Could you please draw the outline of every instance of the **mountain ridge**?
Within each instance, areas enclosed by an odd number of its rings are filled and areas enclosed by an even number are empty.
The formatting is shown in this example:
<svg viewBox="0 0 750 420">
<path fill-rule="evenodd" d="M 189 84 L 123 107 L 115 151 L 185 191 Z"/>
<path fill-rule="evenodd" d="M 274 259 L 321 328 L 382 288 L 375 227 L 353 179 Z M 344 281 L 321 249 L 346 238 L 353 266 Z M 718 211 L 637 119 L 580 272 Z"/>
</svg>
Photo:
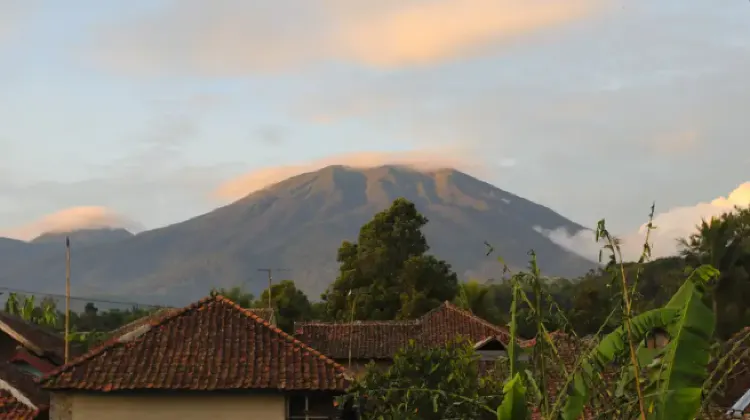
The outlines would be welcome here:
<svg viewBox="0 0 750 420">
<path fill-rule="evenodd" d="M 408 198 L 430 221 L 424 229 L 433 254 L 450 262 L 462 280 L 472 276 L 484 278 L 499 276 L 501 267 L 493 258 L 485 256 L 485 240 L 514 268 L 526 267 L 528 249 L 537 251 L 542 269 L 550 275 L 574 276 L 583 274 L 596 265 L 553 243 L 534 227 L 552 230 L 563 228 L 574 234 L 584 228 L 549 209 L 454 169 L 424 171 L 393 165 L 362 169 L 335 165 L 291 177 L 251 193 L 234 202 L 186 220 L 118 240 L 77 249 L 73 262 L 73 288 L 97 294 L 161 299 L 166 303 L 182 303 L 206 294 L 213 287 L 242 286 L 258 294 L 267 282 L 256 269 L 264 267 L 291 268 L 290 277 L 314 299 L 337 275 L 336 252 L 343 240 L 356 240 L 360 226 L 399 197 Z M 29 278 L 35 290 L 52 289 L 64 265 L 58 251 L 39 258 L 31 258 L 0 269 L 0 281 L 13 284 Z"/>
</svg>

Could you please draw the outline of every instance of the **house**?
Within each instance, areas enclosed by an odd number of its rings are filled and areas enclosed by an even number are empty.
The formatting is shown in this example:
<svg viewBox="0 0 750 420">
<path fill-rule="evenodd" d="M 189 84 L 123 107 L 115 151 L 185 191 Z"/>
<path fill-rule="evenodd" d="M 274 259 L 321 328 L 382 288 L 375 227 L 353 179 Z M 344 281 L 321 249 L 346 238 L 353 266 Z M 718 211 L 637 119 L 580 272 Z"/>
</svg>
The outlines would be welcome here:
<svg viewBox="0 0 750 420">
<path fill-rule="evenodd" d="M 65 355 L 65 339 L 58 333 L 50 329 L 33 323 L 11 314 L 0 311 L 0 362 L 8 361 L 17 365 L 21 368 L 36 376 L 49 371 L 63 363 Z M 71 355 L 79 354 L 79 348 L 75 346 L 70 346 Z"/>
<path fill-rule="evenodd" d="M 349 384 L 345 368 L 306 344 L 285 333 L 254 313 L 219 295 L 212 295 L 187 307 L 173 311 L 123 334 L 112 338 L 96 348 L 45 375 L 39 384 L 50 393 L 50 419 L 56 420 L 205 419 L 223 420 L 252 418 L 274 420 L 297 419 L 330 419 L 338 415 L 332 399 L 345 391 Z"/>
<path fill-rule="evenodd" d="M 26 372 L 18 368 L 18 366 L 9 362 L 0 362 L 0 419 L 27 420 L 43 420 L 47 419 L 48 412 L 49 396 L 35 382 L 33 377 Z"/>
<path fill-rule="evenodd" d="M 56 332 L 5 312 L 0 312 L 0 419 L 46 419 L 49 402 L 49 395 L 39 387 L 35 380 L 64 362 L 65 345 L 64 338 Z M 77 354 L 78 348 L 73 346 L 70 354 Z"/>
<path fill-rule="evenodd" d="M 443 345 L 459 337 L 463 337 L 476 344 L 475 348 L 485 361 L 493 361 L 503 354 L 510 339 L 510 334 L 506 328 L 495 325 L 472 314 L 448 302 L 444 303 L 416 320 L 396 321 L 358 321 L 351 323 L 321 322 L 305 322 L 295 323 L 295 336 L 351 370 L 356 375 L 363 374 L 365 365 L 372 361 L 377 365 L 389 366 L 395 354 L 412 340 L 419 346 L 434 347 Z"/>
</svg>

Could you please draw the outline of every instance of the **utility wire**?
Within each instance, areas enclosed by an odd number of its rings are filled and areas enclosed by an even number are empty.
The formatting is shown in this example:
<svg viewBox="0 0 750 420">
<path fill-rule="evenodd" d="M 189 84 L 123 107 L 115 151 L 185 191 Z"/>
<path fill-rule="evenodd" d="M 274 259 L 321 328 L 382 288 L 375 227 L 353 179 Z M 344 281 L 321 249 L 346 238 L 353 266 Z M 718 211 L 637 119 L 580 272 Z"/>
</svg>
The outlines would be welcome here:
<svg viewBox="0 0 750 420">
<path fill-rule="evenodd" d="M 129 301 L 120 301 L 94 298 L 77 296 L 70 296 L 71 300 L 91 302 L 94 303 L 101 303 L 133 306 L 142 307 L 160 308 L 171 307 L 167 305 L 148 304 Z M 0 291 L 4 291 L 28 295 L 44 296 L 64 299 L 67 296 L 63 294 L 56 294 L 25 290 L 0 286 Z"/>
</svg>

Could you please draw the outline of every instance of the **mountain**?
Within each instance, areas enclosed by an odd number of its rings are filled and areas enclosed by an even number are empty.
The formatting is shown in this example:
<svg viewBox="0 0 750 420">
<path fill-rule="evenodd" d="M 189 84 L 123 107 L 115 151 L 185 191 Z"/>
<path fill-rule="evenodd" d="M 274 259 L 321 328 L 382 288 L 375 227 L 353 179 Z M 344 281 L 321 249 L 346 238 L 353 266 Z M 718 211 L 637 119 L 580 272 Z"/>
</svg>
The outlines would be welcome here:
<svg viewBox="0 0 750 420">
<path fill-rule="evenodd" d="M 295 176 L 211 212 L 177 224 L 140 233 L 128 238 L 75 250 L 72 265 L 73 295 L 124 296 L 138 301 L 181 304 L 207 294 L 212 287 L 242 286 L 258 294 L 268 283 L 260 268 L 285 268 L 293 270 L 276 275 L 291 278 L 314 299 L 335 279 L 337 272 L 336 254 L 342 240 L 355 240 L 360 226 L 401 196 L 411 200 L 430 221 L 424 230 L 432 253 L 450 262 L 461 278 L 489 278 L 500 275 L 500 268 L 494 257 L 487 257 L 484 242 L 489 241 L 508 264 L 516 268 L 526 267 L 530 248 L 536 250 L 543 273 L 559 276 L 578 276 L 593 268 L 594 264 L 554 244 L 537 230 L 565 228 L 572 234 L 584 228 L 543 206 L 502 190 L 456 170 L 419 171 L 397 166 L 388 166 L 366 169 L 333 166 Z M 23 284 L 28 290 L 62 291 L 61 273 L 65 270 L 62 249 L 57 254 L 21 260 L 0 269 L 0 284 Z"/>
<path fill-rule="evenodd" d="M 82 229 L 66 232 L 52 232 L 44 233 L 31 241 L 32 244 L 55 244 L 62 246 L 65 242 L 66 238 L 70 239 L 72 245 L 79 247 L 85 247 L 95 245 L 99 245 L 116 242 L 133 237 L 133 233 L 121 228 L 97 228 L 95 229 Z"/>
<path fill-rule="evenodd" d="M 42 256 L 49 251 L 49 247 L 41 246 L 36 246 L 24 241 L 13 239 L 0 237 L 0 274 L 4 268 L 22 261 L 32 260 Z"/>
</svg>

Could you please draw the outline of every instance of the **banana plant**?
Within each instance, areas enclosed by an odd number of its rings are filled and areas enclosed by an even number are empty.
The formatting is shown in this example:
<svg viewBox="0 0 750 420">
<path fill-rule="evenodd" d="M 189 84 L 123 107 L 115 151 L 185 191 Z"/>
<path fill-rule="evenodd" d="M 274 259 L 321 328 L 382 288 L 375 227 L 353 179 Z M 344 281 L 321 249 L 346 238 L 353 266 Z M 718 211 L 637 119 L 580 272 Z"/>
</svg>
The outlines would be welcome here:
<svg viewBox="0 0 750 420">
<path fill-rule="evenodd" d="M 13 315 L 20 316 L 21 312 L 19 299 L 17 294 L 13 292 L 8 294 L 8 298 L 5 304 L 5 312 Z"/>
<path fill-rule="evenodd" d="M 38 321 L 43 325 L 53 327 L 57 324 L 58 316 L 54 302 L 43 300 L 41 304 L 41 308 L 42 312 L 41 317 Z"/>
<path fill-rule="evenodd" d="M 709 350 L 714 329 L 714 313 L 704 302 L 706 284 L 718 276 L 718 271 L 711 266 L 701 266 L 691 274 L 665 307 L 646 312 L 631 319 L 632 341 L 642 342 L 648 333 L 658 328 L 666 330 L 671 340 L 664 348 L 655 352 L 639 351 L 640 359 L 647 364 L 645 404 L 648 420 L 692 420 L 700 409 L 702 387 L 707 375 L 707 366 L 710 354 Z M 590 397 L 589 384 L 616 360 L 624 360 L 628 353 L 628 334 L 623 326 L 608 335 L 585 357 L 580 371 L 575 373 L 572 385 L 568 390 L 566 403 L 560 416 L 565 420 L 579 419 Z"/>
<path fill-rule="evenodd" d="M 517 302 L 519 298 L 520 290 L 519 279 L 516 275 L 511 278 L 513 292 L 511 306 L 510 338 L 508 346 L 509 366 L 509 380 L 504 384 L 503 391 L 503 400 L 501 404 L 497 409 L 497 420 L 525 420 L 527 416 L 526 389 L 524 386 L 522 377 L 519 371 L 519 354 L 521 350 L 517 342 Z"/>
<path fill-rule="evenodd" d="M 21 316 L 25 321 L 33 322 L 34 320 L 35 299 L 33 295 L 25 298 L 25 299 L 21 308 Z"/>
</svg>

